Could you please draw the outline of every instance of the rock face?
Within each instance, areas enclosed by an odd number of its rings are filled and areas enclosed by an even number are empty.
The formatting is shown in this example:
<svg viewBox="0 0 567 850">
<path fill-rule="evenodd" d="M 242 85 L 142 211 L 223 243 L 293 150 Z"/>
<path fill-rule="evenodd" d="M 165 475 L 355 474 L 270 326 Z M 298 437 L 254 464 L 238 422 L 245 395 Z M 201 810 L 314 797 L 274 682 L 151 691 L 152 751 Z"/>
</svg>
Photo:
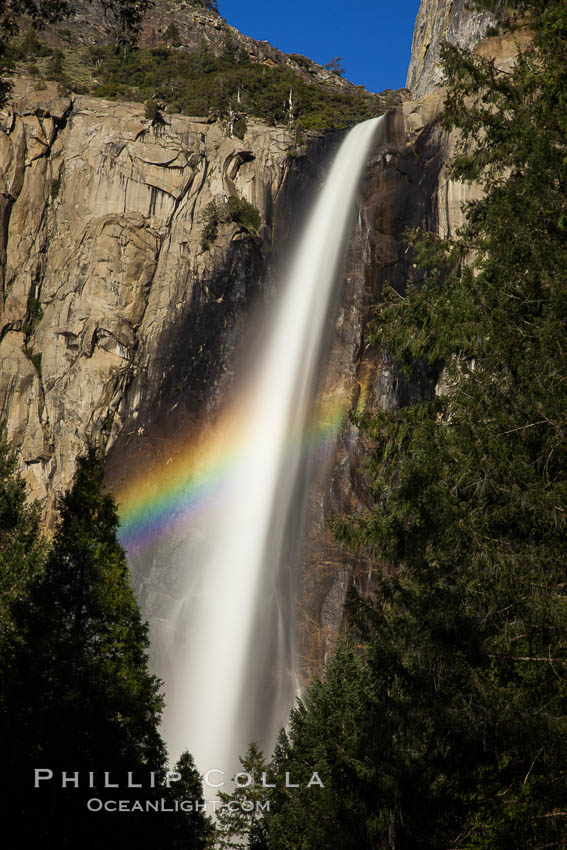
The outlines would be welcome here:
<svg viewBox="0 0 567 850">
<path fill-rule="evenodd" d="M 407 251 L 403 235 L 406 228 L 421 228 L 449 235 L 463 223 L 461 203 L 474 196 L 475 190 L 449 180 L 446 164 L 456 141 L 445 133 L 436 120 L 443 107 L 443 92 L 436 92 L 419 101 L 406 103 L 386 115 L 360 190 L 360 212 L 354 225 L 346 263 L 342 295 L 320 395 L 346 410 L 394 409 L 434 390 L 424 374 L 421 386 L 409 384 L 390 361 L 366 342 L 372 305 L 379 301 L 385 285 L 392 285 L 401 293 L 409 280 L 416 279 L 412 256 Z M 361 462 L 368 445 L 366 439 L 352 423 L 346 423 L 329 453 L 327 469 L 321 469 L 309 496 L 307 531 L 298 589 L 300 679 L 304 682 L 320 671 L 320 666 L 331 650 L 343 623 L 344 604 L 349 586 L 354 583 L 362 594 L 371 590 L 379 564 L 356 558 L 336 542 L 329 525 L 334 516 L 357 511 L 368 502 Z"/>
<path fill-rule="evenodd" d="M 290 139 L 285 130 L 250 123 L 244 141 L 228 138 L 222 126 L 175 116 L 154 127 L 144 116 L 142 105 L 112 103 L 84 97 L 60 98 L 53 87 L 36 92 L 29 81 L 19 81 L 12 111 L 5 115 L 0 140 L 2 151 L 2 233 L 3 301 L 0 350 L 0 403 L 7 416 L 8 436 L 20 450 L 25 476 L 33 496 L 46 500 L 48 516 L 59 493 L 70 484 L 76 454 L 89 438 L 109 449 L 127 424 L 142 436 L 148 407 L 159 419 L 162 401 L 178 391 L 180 383 L 189 388 L 181 406 L 194 412 L 203 404 L 202 393 L 217 381 L 218 349 L 229 351 L 270 239 L 273 207 L 284 178 Z M 201 250 L 202 212 L 214 200 L 221 212 L 230 194 L 246 199 L 261 210 L 263 234 L 251 233 L 225 216 L 214 244 L 206 251 Z M 188 324 L 191 328 L 188 344 L 180 354 L 175 342 Z"/>
<path fill-rule="evenodd" d="M 490 26 L 495 24 L 496 20 L 492 13 L 472 8 L 471 0 L 421 0 L 414 28 L 411 56 L 406 85 L 415 100 L 422 97 L 444 82 L 440 62 L 440 49 L 443 41 L 472 50 L 481 40 Z"/>
</svg>

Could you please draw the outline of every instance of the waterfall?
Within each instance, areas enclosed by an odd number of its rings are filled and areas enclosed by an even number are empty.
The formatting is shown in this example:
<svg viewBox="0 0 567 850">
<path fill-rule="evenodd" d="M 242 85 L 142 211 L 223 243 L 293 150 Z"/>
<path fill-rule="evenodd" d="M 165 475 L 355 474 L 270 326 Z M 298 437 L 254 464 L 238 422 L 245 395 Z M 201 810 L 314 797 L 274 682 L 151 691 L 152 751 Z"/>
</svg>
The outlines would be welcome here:
<svg viewBox="0 0 567 850">
<path fill-rule="evenodd" d="M 224 769 L 227 781 L 251 738 L 271 747 L 277 727 L 286 720 L 296 691 L 293 666 L 292 581 L 293 566 L 288 557 L 294 542 L 290 518 L 302 470 L 302 440 L 311 418 L 315 383 L 359 182 L 380 118 L 357 125 L 347 136 L 338 151 L 287 272 L 280 283 L 265 337 L 265 344 L 241 382 L 238 408 L 223 438 L 237 448 L 207 521 L 199 519 L 186 532 L 191 541 L 185 551 L 188 578 L 183 600 L 177 605 L 171 650 L 174 656 L 167 683 L 168 710 L 165 733 L 172 757 L 189 748 L 201 770 Z M 195 537 L 202 538 L 196 550 Z"/>
</svg>

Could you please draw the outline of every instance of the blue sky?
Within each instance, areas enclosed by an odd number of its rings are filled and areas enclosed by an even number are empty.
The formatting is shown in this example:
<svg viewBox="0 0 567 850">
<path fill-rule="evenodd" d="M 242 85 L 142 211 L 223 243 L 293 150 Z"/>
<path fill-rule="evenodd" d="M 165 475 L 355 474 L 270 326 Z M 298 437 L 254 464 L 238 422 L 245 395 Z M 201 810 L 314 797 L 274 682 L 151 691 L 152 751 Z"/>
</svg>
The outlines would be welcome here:
<svg viewBox="0 0 567 850">
<path fill-rule="evenodd" d="M 266 40 L 283 51 L 301 53 L 324 65 L 336 56 L 342 57 L 347 78 L 357 84 L 362 84 L 373 91 L 404 86 L 409 60 L 414 23 L 420 0 L 310 0 L 219 0 L 219 11 L 226 20 L 245 34 L 260 40 Z"/>
</svg>

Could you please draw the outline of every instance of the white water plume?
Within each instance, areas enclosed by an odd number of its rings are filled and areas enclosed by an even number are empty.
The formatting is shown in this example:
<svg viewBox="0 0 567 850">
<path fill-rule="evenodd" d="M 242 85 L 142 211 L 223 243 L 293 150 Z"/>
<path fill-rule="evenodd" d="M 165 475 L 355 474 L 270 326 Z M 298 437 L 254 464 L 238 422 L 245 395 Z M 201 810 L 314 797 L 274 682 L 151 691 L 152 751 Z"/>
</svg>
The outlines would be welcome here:
<svg viewBox="0 0 567 850">
<path fill-rule="evenodd" d="M 315 384 L 337 280 L 351 224 L 353 205 L 361 176 L 380 118 L 357 125 L 343 141 L 308 221 L 286 278 L 281 281 L 264 345 L 256 359 L 257 366 L 241 382 L 246 389 L 239 413 L 240 447 L 217 507 L 208 522 L 186 532 L 194 539 L 196 532 L 203 538 L 201 563 L 195 563 L 194 546 L 187 568 L 193 576 L 186 597 L 177 614 L 174 663 L 167 686 L 168 716 L 166 734 L 172 757 L 188 747 L 201 770 L 224 769 L 227 781 L 251 737 L 270 747 L 278 725 L 286 720 L 295 691 L 290 589 L 294 584 L 286 573 L 292 566 L 281 559 L 291 532 L 289 518 L 302 466 L 301 445 L 311 418 Z M 288 602 L 281 603 L 282 587 L 287 587 Z"/>
</svg>

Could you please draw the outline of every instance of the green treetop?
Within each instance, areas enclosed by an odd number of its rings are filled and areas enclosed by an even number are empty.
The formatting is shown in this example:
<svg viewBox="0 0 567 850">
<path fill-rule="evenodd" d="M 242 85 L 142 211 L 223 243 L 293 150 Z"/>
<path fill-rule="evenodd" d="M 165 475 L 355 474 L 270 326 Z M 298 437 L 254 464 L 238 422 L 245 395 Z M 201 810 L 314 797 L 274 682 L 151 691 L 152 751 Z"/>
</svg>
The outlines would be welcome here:
<svg viewBox="0 0 567 850">
<path fill-rule="evenodd" d="M 264 835 L 263 818 L 264 806 L 270 798 L 271 790 L 267 786 L 273 782 L 269 775 L 269 766 L 265 761 L 261 750 L 256 743 L 251 742 L 245 755 L 240 757 L 242 772 L 232 792 L 218 792 L 220 804 L 217 817 L 217 846 L 223 850 L 231 850 L 245 846 L 262 848 Z"/>
</svg>

